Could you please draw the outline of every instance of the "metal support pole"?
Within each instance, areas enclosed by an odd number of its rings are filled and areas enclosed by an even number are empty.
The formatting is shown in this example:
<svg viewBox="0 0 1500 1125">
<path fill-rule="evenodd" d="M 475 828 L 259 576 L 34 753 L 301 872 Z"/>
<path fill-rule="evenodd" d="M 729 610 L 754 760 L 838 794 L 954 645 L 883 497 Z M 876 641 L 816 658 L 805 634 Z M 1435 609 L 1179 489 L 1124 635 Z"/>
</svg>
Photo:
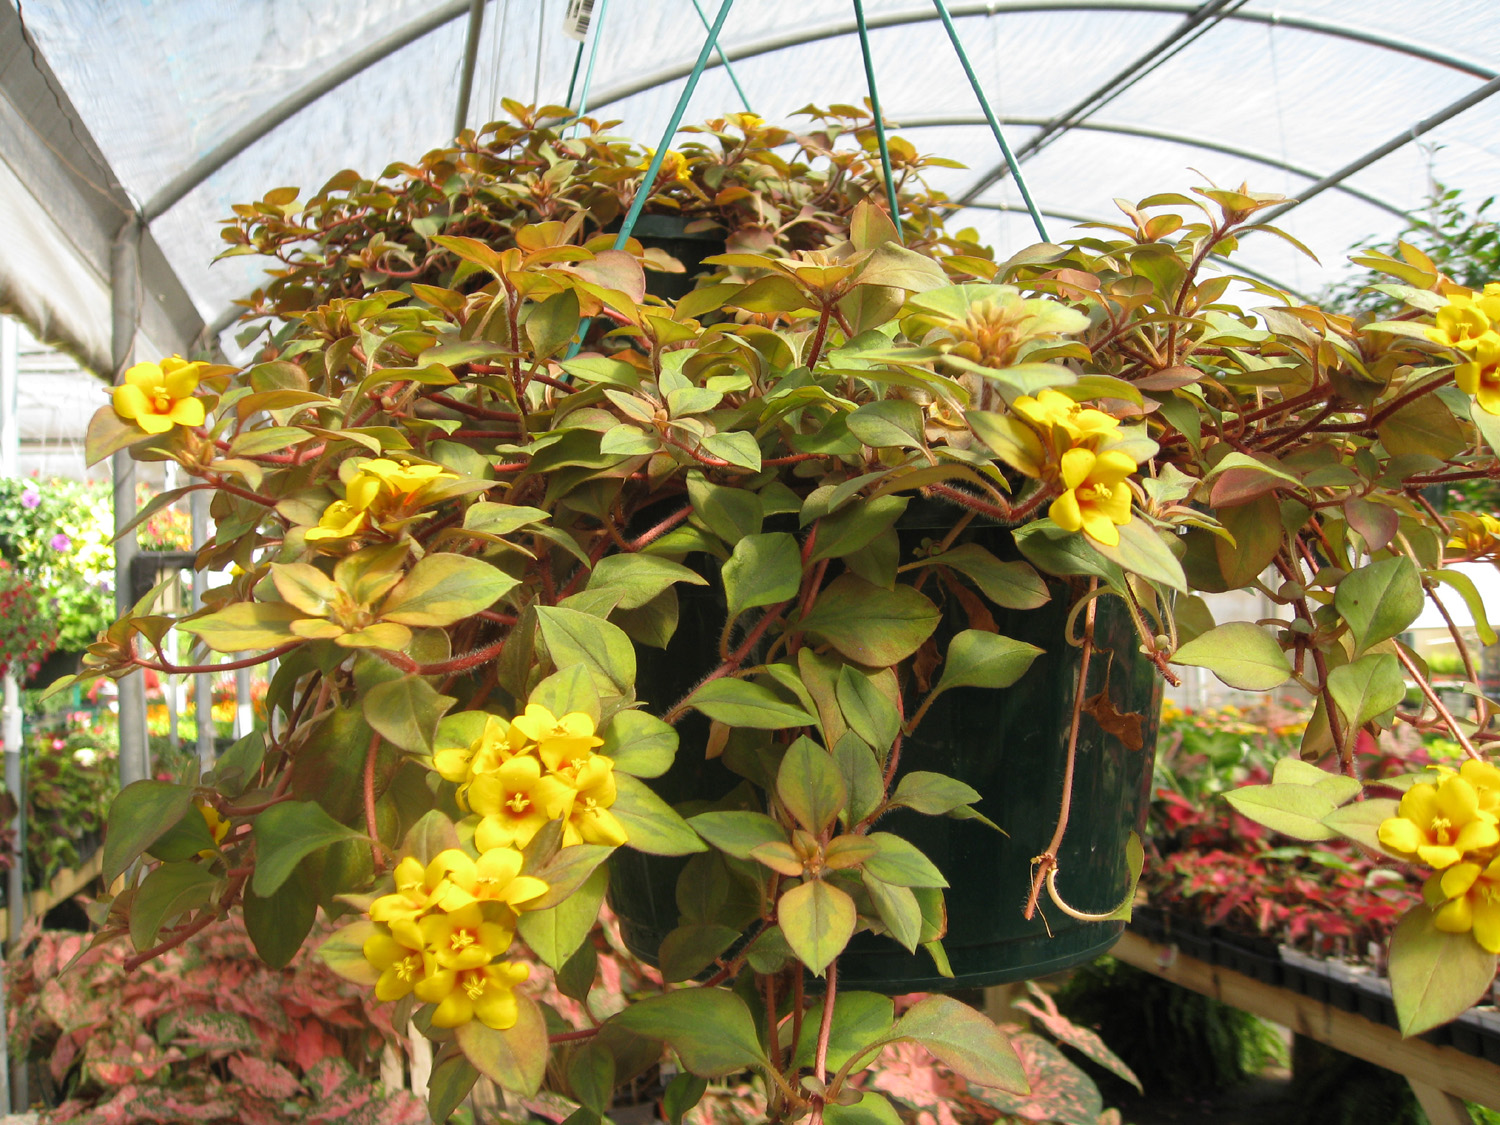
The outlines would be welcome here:
<svg viewBox="0 0 1500 1125">
<path fill-rule="evenodd" d="M 134 341 L 140 305 L 139 250 L 143 226 L 138 216 L 130 217 L 117 235 L 112 252 L 112 353 L 115 383 L 121 382 L 134 357 Z M 121 787 L 150 776 L 144 677 L 138 671 L 118 681 L 119 762 Z M 114 522 L 117 533 L 127 526 L 136 513 L 136 484 L 135 461 L 123 449 L 112 457 Z M 115 596 L 117 613 L 123 615 L 132 607 L 131 561 L 137 553 L 137 537 L 133 530 L 115 542 Z"/>
<path fill-rule="evenodd" d="M 486 0 L 471 0 L 468 18 L 465 52 L 460 77 L 460 85 L 455 118 L 454 133 L 456 137 L 463 132 L 467 121 L 483 21 Z"/>
<path fill-rule="evenodd" d="M 216 732 L 212 715 L 212 674 L 197 672 L 194 676 L 194 715 L 197 728 L 197 752 L 201 770 L 206 771 L 212 767 L 216 756 L 215 740 Z M 205 491 L 199 490 L 190 494 L 190 506 L 193 549 L 200 550 L 208 540 L 208 499 Z M 192 606 L 195 611 L 202 608 L 207 582 L 206 573 L 195 569 L 192 578 Z"/>
</svg>

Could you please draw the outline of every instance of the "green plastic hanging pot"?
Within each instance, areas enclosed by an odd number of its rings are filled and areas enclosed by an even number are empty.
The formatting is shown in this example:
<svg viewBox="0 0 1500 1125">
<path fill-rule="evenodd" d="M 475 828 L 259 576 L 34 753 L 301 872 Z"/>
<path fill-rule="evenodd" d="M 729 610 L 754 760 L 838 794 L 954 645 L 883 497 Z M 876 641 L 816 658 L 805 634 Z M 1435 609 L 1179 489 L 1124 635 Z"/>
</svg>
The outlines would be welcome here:
<svg viewBox="0 0 1500 1125">
<path fill-rule="evenodd" d="M 1123 922 L 1079 922 L 1057 911 L 1044 893 L 1031 921 L 1022 917 L 1034 859 L 1046 849 L 1055 828 L 1061 798 L 1067 740 L 1082 652 L 1063 640 L 1070 599 L 1065 583 L 1051 580 L 1053 598 L 1040 610 L 1012 611 L 991 607 L 999 632 L 1044 650 L 1020 681 L 1005 690 L 958 688 L 941 695 L 903 746 L 898 775 L 917 770 L 941 772 L 969 784 L 982 795 L 975 808 L 1004 830 L 1003 834 L 981 823 L 894 810 L 877 827 L 907 838 L 932 860 L 946 878 L 947 934 L 941 939 L 954 976 L 944 977 L 927 951 L 910 954 L 887 936 L 859 933 L 838 960 L 841 984 L 890 993 L 967 989 L 1041 976 L 1087 962 L 1111 948 L 1123 929 Z M 1079 912 L 1106 913 L 1120 904 L 1130 887 L 1124 843 L 1145 825 L 1162 683 L 1144 656 L 1125 607 L 1114 597 L 1099 602 L 1086 699 L 1105 691 L 1116 713 L 1140 715 L 1140 746 L 1132 750 L 1086 713 L 1081 720 L 1069 824 L 1059 855 L 1058 893 Z M 679 588 L 683 602 L 679 628 L 666 650 L 639 648 L 637 692 L 659 714 L 683 697 L 713 664 L 724 611 L 707 589 Z M 623 851 L 615 857 L 610 893 L 626 945 L 654 965 L 662 941 L 678 924 L 678 877 L 686 863 Z M 704 758 L 708 721 L 695 713 L 680 722 L 681 747 L 675 765 L 654 787 L 671 804 L 718 801 L 743 781 L 718 761 Z M 1018 557 L 1007 530 L 977 524 L 957 540 L 977 543 L 1003 559 Z M 940 647 L 971 623 L 951 597 L 936 635 Z M 903 532 L 903 559 L 925 532 L 917 527 Z M 941 536 L 943 528 L 929 528 L 925 537 Z"/>
</svg>

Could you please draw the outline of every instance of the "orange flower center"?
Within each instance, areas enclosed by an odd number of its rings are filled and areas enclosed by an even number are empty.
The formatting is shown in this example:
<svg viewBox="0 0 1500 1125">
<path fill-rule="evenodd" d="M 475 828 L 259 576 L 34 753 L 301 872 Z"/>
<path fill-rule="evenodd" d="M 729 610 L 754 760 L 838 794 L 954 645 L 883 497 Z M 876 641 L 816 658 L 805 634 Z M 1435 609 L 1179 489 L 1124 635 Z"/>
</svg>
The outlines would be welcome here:
<svg viewBox="0 0 1500 1125">
<path fill-rule="evenodd" d="M 460 952 L 475 943 L 476 939 L 472 933 L 466 930 L 457 930 L 450 937 L 450 945 L 453 952 Z"/>
<path fill-rule="evenodd" d="M 416 978 L 420 964 L 419 958 L 413 955 L 402 959 L 393 966 L 393 970 L 398 978 L 406 983 Z"/>
<path fill-rule="evenodd" d="M 477 1000 L 485 993 L 486 982 L 482 975 L 478 973 L 465 974 L 463 985 L 466 995 L 472 1000 Z"/>
<path fill-rule="evenodd" d="M 531 804 L 531 800 L 527 794 L 520 792 L 515 792 L 505 803 L 505 807 L 509 808 L 513 813 L 518 815 L 522 814 L 528 810 Z"/>
<path fill-rule="evenodd" d="M 1432 835 L 1437 844 L 1446 846 L 1452 844 L 1456 835 L 1452 830 L 1451 821 L 1445 817 L 1436 817 L 1431 821 L 1430 830 Z"/>
</svg>

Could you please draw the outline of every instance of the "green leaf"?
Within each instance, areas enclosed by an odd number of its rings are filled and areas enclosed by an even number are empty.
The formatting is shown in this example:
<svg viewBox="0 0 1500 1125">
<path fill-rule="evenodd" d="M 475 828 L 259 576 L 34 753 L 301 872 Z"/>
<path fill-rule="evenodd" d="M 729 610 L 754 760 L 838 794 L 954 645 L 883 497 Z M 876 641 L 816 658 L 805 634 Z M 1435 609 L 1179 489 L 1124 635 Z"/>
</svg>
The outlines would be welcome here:
<svg viewBox="0 0 1500 1125">
<path fill-rule="evenodd" d="M 598 972 L 598 951 L 592 942 L 586 940 L 555 974 L 555 983 L 562 994 L 581 1002 L 586 1001 Z"/>
<path fill-rule="evenodd" d="M 1276 687 L 1290 679 L 1293 670 L 1285 654 L 1268 631 L 1250 622 L 1232 622 L 1211 629 L 1179 647 L 1170 659 L 1172 663 L 1207 668 L 1228 686 L 1248 691 L 1264 691 Z"/>
<path fill-rule="evenodd" d="M 880 763 L 871 747 L 856 734 L 848 733 L 836 745 L 834 755 L 848 792 L 846 825 L 856 824 L 874 811 L 884 797 L 885 787 Z"/>
<path fill-rule="evenodd" d="M 1182 566 L 1160 533 L 1142 520 L 1133 519 L 1119 528 L 1119 544 L 1114 546 L 1096 542 L 1092 546 L 1105 558 L 1127 571 L 1180 592 L 1187 592 L 1187 581 Z"/>
<path fill-rule="evenodd" d="M 293 606 L 279 603 L 240 602 L 232 604 L 219 611 L 181 623 L 178 628 L 199 637 L 213 651 L 232 653 L 277 647 L 297 638 L 290 629 L 290 623 L 307 615 Z"/>
<path fill-rule="evenodd" d="M 706 846 L 684 820 L 642 782 L 628 775 L 617 775 L 615 779 L 617 790 L 616 800 L 609 810 L 619 820 L 626 831 L 630 847 L 649 854 L 670 856 L 683 855 L 707 850 Z"/>
<path fill-rule="evenodd" d="M 599 695 L 589 671 L 580 665 L 570 664 L 544 678 L 528 695 L 527 703 L 546 707 L 553 715 L 561 716 L 577 712 L 588 715 L 597 725 L 602 713 Z"/>
<path fill-rule="evenodd" d="M 769 688 L 760 684 L 726 677 L 706 682 L 689 697 L 688 704 L 715 721 L 734 727 L 746 727 L 756 729 L 781 729 L 813 725 L 817 721 L 800 707 L 785 702 Z"/>
<path fill-rule="evenodd" d="M 846 421 L 849 431 L 864 444 L 873 448 L 924 448 L 924 417 L 921 407 L 916 403 L 906 399 L 885 399 L 864 404 L 848 415 Z"/>
<path fill-rule="evenodd" d="M 1298 784 L 1315 787 L 1337 805 L 1349 800 L 1362 790 L 1362 784 L 1356 779 L 1325 770 L 1314 764 L 1295 757 L 1287 757 L 1277 761 L 1273 769 L 1272 782 L 1278 785 Z"/>
<path fill-rule="evenodd" d="M 898 1020 L 886 1042 L 905 1040 L 917 1043 L 966 1079 L 979 1085 L 1021 1093 L 1029 1091 L 1027 1079 L 1010 1041 L 988 1018 L 951 997 L 936 994 L 919 1001 Z"/>
<path fill-rule="evenodd" d="M 1036 608 L 1046 603 L 1050 596 L 1045 582 L 1030 564 L 1020 560 L 1002 561 L 978 544 L 962 544 L 947 551 L 920 561 L 924 565 L 941 565 L 949 567 L 970 579 L 988 599 L 1002 607 L 1022 610 Z"/>
<path fill-rule="evenodd" d="M 548 1033 L 544 1016 L 537 1004 L 528 997 L 517 996 L 518 1018 L 516 1024 L 506 1031 L 496 1031 L 475 1018 L 455 1029 L 455 1039 L 466 1058 L 483 1075 L 510 1092 L 533 1096 L 538 1092 L 545 1074 L 549 1054 Z"/>
<path fill-rule="evenodd" d="M 846 803 L 847 793 L 836 763 L 831 754 L 804 736 L 797 739 L 787 750 L 781 761 L 776 780 L 777 795 L 785 807 L 802 826 L 815 835 L 819 835 L 835 821 Z"/>
<path fill-rule="evenodd" d="M 900 731 L 902 719 L 893 701 L 879 686 L 880 677 L 891 682 L 890 672 L 883 672 L 873 676 L 849 665 L 840 665 L 836 687 L 836 697 L 839 707 L 851 730 L 861 739 L 883 755 L 889 751 Z"/>
<path fill-rule="evenodd" d="M 1452 1020 L 1479 1001 L 1489 989 L 1496 971 L 1496 956 L 1483 949 L 1469 932 L 1449 933 L 1436 929 L 1433 911 L 1425 906 L 1413 907 L 1395 928 L 1389 947 L 1388 970 L 1400 1031 L 1407 1038 Z"/>
<path fill-rule="evenodd" d="M 547 966 L 555 971 L 560 969 L 585 941 L 598 917 L 608 883 L 608 868 L 598 866 L 581 886 L 560 903 L 547 909 L 521 911 L 517 924 L 517 933 Z"/>
<path fill-rule="evenodd" d="M 553 852 L 549 847 L 547 859 L 539 860 L 522 873 L 533 875 L 547 883 L 549 888 L 546 893 L 526 906 L 527 911 L 549 909 L 562 903 L 582 887 L 595 874 L 614 851 L 613 847 L 601 845 L 576 844 L 563 848 L 559 847 Z"/>
<path fill-rule="evenodd" d="M 773 605 L 795 599 L 802 580 L 802 564 L 799 546 L 795 538 L 784 531 L 745 536 L 735 544 L 730 558 L 721 570 L 731 620 L 748 608 Z"/>
<path fill-rule="evenodd" d="M 498 599 L 516 586 L 517 580 L 481 560 L 451 553 L 426 555 L 414 565 L 405 577 L 384 599 L 379 614 L 383 620 L 411 626 L 445 627 L 488 608 Z"/>
<path fill-rule="evenodd" d="M 1334 668 L 1328 673 L 1327 686 L 1336 706 L 1350 728 L 1356 729 L 1399 704 L 1405 696 L 1406 684 L 1399 661 L 1392 653 L 1370 653 L 1351 663 Z"/>
<path fill-rule="evenodd" d="M 862 549 L 891 528 L 906 509 L 909 502 L 905 496 L 882 496 L 873 499 L 850 503 L 833 513 L 820 519 L 817 526 L 817 536 L 811 561 L 846 557 Z"/>
<path fill-rule="evenodd" d="M 758 495 L 745 489 L 713 484 L 704 479 L 701 474 L 693 473 L 688 476 L 687 484 L 689 498 L 696 516 L 714 534 L 731 546 L 747 535 L 759 533 L 763 519 L 763 504 Z"/>
<path fill-rule="evenodd" d="M 183 819 L 192 807 L 192 790 L 186 786 L 158 780 L 148 779 L 134 782 L 121 790 L 111 803 L 103 852 L 102 871 L 106 886 L 113 883 L 137 858 Z"/>
<path fill-rule="evenodd" d="M 1298 839 L 1316 841 L 1331 838 L 1335 833 L 1323 824 L 1323 818 L 1334 810 L 1336 804 L 1331 797 L 1317 788 L 1299 784 L 1245 786 L 1225 794 L 1225 799 L 1241 814 L 1274 830 Z"/>
<path fill-rule="evenodd" d="M 154 946 L 160 927 L 182 914 L 206 905 L 214 898 L 221 882 L 204 865 L 190 862 L 162 864 L 151 871 L 135 893 L 130 912 L 130 931 L 132 943 L 139 952 Z"/>
<path fill-rule="evenodd" d="M 1470 612 L 1480 644 L 1490 646 L 1500 642 L 1487 617 L 1486 608 L 1474 582 L 1467 574 L 1455 569 L 1438 569 L 1425 572 L 1429 578 L 1446 583 L 1459 592 Z"/>
<path fill-rule="evenodd" d="M 823 975 L 829 963 L 843 951 L 854 931 L 857 918 L 855 903 L 847 893 L 819 880 L 810 880 L 784 893 L 778 903 L 778 921 L 787 942 L 800 961 L 816 974 Z"/>
<path fill-rule="evenodd" d="M 598 748 L 600 753 L 613 759 L 616 772 L 629 774 L 639 778 L 655 778 L 666 772 L 673 762 L 678 746 L 678 736 L 675 729 L 654 716 L 638 710 L 626 710 L 615 713 L 602 733 L 603 745 Z"/>
<path fill-rule="evenodd" d="M 1424 597 L 1420 576 L 1415 565 L 1405 555 L 1373 562 L 1349 573 L 1338 583 L 1333 606 L 1349 625 L 1358 655 L 1381 641 L 1391 638 L 1408 628 L 1420 613 Z"/>
<path fill-rule="evenodd" d="M 427 1104 L 429 1116 L 432 1122 L 443 1125 L 466 1099 L 479 1075 L 479 1071 L 460 1053 L 439 1058 L 429 1075 Z"/>
<path fill-rule="evenodd" d="M 607 1025 L 670 1044 L 687 1070 L 704 1078 L 720 1077 L 753 1066 L 768 1066 L 750 1011 L 738 995 L 722 988 L 695 988 L 660 994 L 635 1002 L 610 1019 Z"/>
<path fill-rule="evenodd" d="M 662 941 L 659 952 L 659 966 L 666 983 L 680 983 L 691 979 L 708 967 L 742 935 L 740 930 L 724 925 L 708 923 L 686 923 L 672 930 Z"/>
<path fill-rule="evenodd" d="M 578 330 L 580 320 L 578 294 L 572 289 L 567 287 L 532 307 L 524 323 L 525 332 L 538 358 L 547 357 L 567 346 Z"/>
<path fill-rule="evenodd" d="M 251 892 L 244 894 L 242 904 L 246 929 L 261 959 L 274 969 L 284 968 L 298 952 L 311 929 L 317 914 L 317 896 L 303 872 L 297 869 L 271 896 L 263 898 Z"/>
<path fill-rule="evenodd" d="M 615 1060 L 609 1050 L 595 1041 L 586 1043 L 574 1049 L 568 1061 L 567 1076 L 573 1095 L 584 1107 L 600 1115 L 607 1114 L 612 1105 L 615 1082 Z"/>
<path fill-rule="evenodd" d="M 885 1096 L 875 1091 L 867 1091 L 862 1093 L 858 1101 L 847 1106 L 832 1101 L 823 1107 L 823 1121 L 829 1125 L 901 1125 L 903 1120 Z M 835 1001 L 836 1019 L 839 1002 Z"/>
<path fill-rule="evenodd" d="M 933 603 L 912 586 L 900 585 L 889 591 L 846 573 L 838 578 L 821 593 L 811 611 L 800 624 L 806 632 L 826 641 L 849 659 L 871 667 L 889 667 L 914 653 L 936 628 L 940 615 Z"/>
<path fill-rule="evenodd" d="M 438 724 L 449 709 L 457 702 L 455 698 L 442 695 L 423 677 L 411 674 L 375 685 L 363 693 L 361 704 L 364 717 L 370 727 L 395 746 L 415 754 L 432 754 Z"/>
<path fill-rule="evenodd" d="M 762 467 L 762 457 L 759 445 L 752 433 L 740 431 L 709 434 L 702 439 L 702 447 L 709 454 L 734 465 L 759 474 Z"/>
<path fill-rule="evenodd" d="M 691 1073 L 680 1073 L 669 1082 L 662 1096 L 661 1106 L 669 1125 L 681 1125 L 683 1116 L 698 1104 L 707 1088 L 707 1080 Z"/>
<path fill-rule="evenodd" d="M 737 859 L 748 860 L 752 849 L 764 843 L 787 841 L 787 832 L 774 820 L 760 812 L 732 810 L 707 812 L 688 818 L 687 822 L 700 837 L 716 848 Z"/>
<path fill-rule="evenodd" d="M 338 929 L 317 948 L 317 956 L 333 972 L 343 978 L 366 987 L 374 987 L 381 973 L 363 956 L 363 945 L 368 938 L 379 931 L 379 927 L 366 918 Z"/>
<path fill-rule="evenodd" d="M 585 589 L 589 591 L 606 590 L 619 595 L 614 604 L 622 610 L 640 609 L 674 584 L 706 585 L 706 580 L 690 568 L 667 559 L 645 554 L 636 553 L 607 556 L 595 565 Z"/>
<path fill-rule="evenodd" d="M 309 801 L 291 801 L 273 805 L 258 815 L 253 824 L 253 833 L 256 844 L 256 868 L 252 883 L 253 893 L 268 898 L 287 880 L 303 857 L 341 840 L 362 838 L 360 834 L 332 819 L 318 803 Z"/>
<path fill-rule="evenodd" d="M 921 938 L 922 922 L 921 909 L 914 891 L 910 888 L 887 883 L 864 871 L 861 875 L 862 882 L 891 938 L 914 954 Z"/>
<path fill-rule="evenodd" d="M 981 799 L 981 794 L 970 786 L 956 779 L 935 772 L 915 771 L 903 775 L 891 800 L 892 805 L 904 806 L 926 815 L 943 815 L 957 808 L 970 805 Z"/>
<path fill-rule="evenodd" d="M 535 609 L 540 629 L 554 665 L 560 668 L 577 663 L 588 670 L 601 693 L 619 695 L 628 693 L 634 685 L 636 673 L 635 651 L 629 637 L 618 627 L 601 618 L 574 610 L 538 605 Z"/>
<path fill-rule="evenodd" d="M 935 888 L 947 887 L 948 883 L 941 873 L 913 844 L 903 838 L 887 832 L 872 832 L 865 838 L 879 849 L 878 853 L 864 862 L 864 870 L 879 879 L 897 886 Z"/>
<path fill-rule="evenodd" d="M 827 1066 L 830 1071 L 838 1071 L 851 1058 L 887 1037 L 894 1024 L 894 1004 L 890 997 L 871 992 L 839 990 L 835 999 L 833 1017 L 827 1051 Z M 794 1067 L 812 1068 L 815 1060 L 817 1036 L 804 1033 L 799 1040 L 793 1062 Z M 820 1027 L 826 997 L 820 997 L 803 1017 L 803 1029 Z"/>
<path fill-rule="evenodd" d="M 1375 852 L 1388 852 L 1378 838 L 1378 828 L 1384 820 L 1398 815 L 1399 801 L 1393 798 L 1373 798 L 1343 806 L 1326 815 L 1323 822 L 1327 827 Z"/>
<path fill-rule="evenodd" d="M 968 629 L 957 634 L 950 643 L 946 654 L 942 674 L 934 694 L 957 687 L 1000 688 L 1009 687 L 1019 679 L 1043 650 L 1033 645 L 982 630 Z"/>
</svg>

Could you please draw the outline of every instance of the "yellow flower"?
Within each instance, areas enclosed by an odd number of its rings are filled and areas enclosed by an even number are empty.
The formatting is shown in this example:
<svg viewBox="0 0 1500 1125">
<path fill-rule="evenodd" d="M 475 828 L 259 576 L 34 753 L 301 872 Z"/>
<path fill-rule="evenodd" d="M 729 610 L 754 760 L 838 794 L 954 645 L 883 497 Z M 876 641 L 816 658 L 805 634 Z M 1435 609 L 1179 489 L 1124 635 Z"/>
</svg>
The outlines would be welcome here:
<svg viewBox="0 0 1500 1125">
<path fill-rule="evenodd" d="M 436 967 L 435 963 L 425 951 L 423 938 L 416 924 L 408 919 L 394 920 L 389 926 L 389 932 L 380 931 L 366 939 L 363 946 L 364 957 L 381 973 L 375 987 L 375 996 L 382 1001 L 397 1000 L 411 992 L 414 986 Z"/>
<path fill-rule="evenodd" d="M 475 777 L 467 794 L 470 807 L 483 817 L 476 830 L 475 844 L 482 853 L 500 847 L 524 847 L 548 821 L 567 814 L 575 793 L 565 782 L 553 777 L 542 777 L 540 762 L 535 757 L 521 756 L 505 761 L 496 772 Z"/>
<path fill-rule="evenodd" d="M 112 389 L 113 408 L 119 417 L 134 422 L 142 430 L 151 434 L 164 434 L 176 425 L 199 426 L 206 420 L 203 401 L 192 396 L 197 387 L 203 363 L 185 361 L 179 356 L 173 356 L 156 363 L 137 363 L 126 371 L 124 382 Z"/>
<path fill-rule="evenodd" d="M 466 747 L 447 747 L 436 750 L 433 759 L 434 768 L 444 779 L 458 784 L 457 798 L 461 808 L 467 809 L 467 790 L 475 777 L 496 772 L 503 763 L 520 753 L 525 747 L 525 738 L 500 716 L 490 715 L 486 719 L 481 736 Z"/>
<path fill-rule="evenodd" d="M 1490 328 L 1490 318 L 1483 309 L 1477 305 L 1472 293 L 1454 293 L 1449 298 L 1448 303 L 1436 312 L 1434 325 L 1424 328 L 1428 338 L 1436 343 L 1465 350 L 1469 350 Z"/>
<path fill-rule="evenodd" d="M 1479 794 L 1472 783 L 1459 775 L 1449 775 L 1436 784 L 1420 783 L 1413 785 L 1401 799 L 1397 816 L 1385 819 L 1377 831 L 1382 844 L 1396 852 L 1417 857 L 1434 868 L 1447 868 L 1459 862 L 1466 853 L 1500 844 L 1500 831 L 1496 827 L 1496 815 L 1480 809 Z"/>
<path fill-rule="evenodd" d="M 449 912 L 428 914 L 416 922 L 424 944 L 424 949 L 440 968 L 454 970 L 472 969 L 487 964 L 509 947 L 513 938 L 513 932 L 500 924 L 486 920 L 479 904 L 474 902 Z"/>
<path fill-rule="evenodd" d="M 613 776 L 613 761 L 606 756 L 594 755 L 561 776 L 571 776 L 576 791 L 564 825 L 563 846 L 581 843 L 618 847 L 626 843 L 627 835 L 619 821 L 609 810 L 616 800 L 616 787 Z"/>
<path fill-rule="evenodd" d="M 1479 811 L 1500 816 L 1500 769 L 1487 761 L 1468 759 L 1460 767 L 1459 776 L 1473 786 L 1477 794 Z"/>
<path fill-rule="evenodd" d="M 478 903 L 498 903 L 514 911 L 546 894 L 549 888 L 543 880 L 520 874 L 523 858 L 520 852 L 509 846 L 484 851 L 476 861 L 459 849 L 448 849 L 438 854 L 433 861 L 444 871 L 444 881 L 437 889 L 434 899 L 440 909 L 451 912 Z"/>
<path fill-rule="evenodd" d="M 536 704 L 528 704 L 523 715 L 517 717 L 510 722 L 512 729 L 537 746 L 539 756 L 548 769 L 557 772 L 569 763 L 576 764 L 589 758 L 592 753 L 592 748 L 603 744 L 603 740 L 595 735 L 594 723 L 591 717 L 581 712 L 573 712 L 557 718 L 546 707 Z"/>
<path fill-rule="evenodd" d="M 1131 491 L 1124 481 L 1137 470 L 1136 462 L 1118 450 L 1098 453 L 1079 447 L 1067 451 L 1061 459 L 1061 475 L 1066 491 L 1050 504 L 1049 515 L 1058 526 L 1073 532 L 1081 530 L 1089 537 L 1108 546 L 1116 546 L 1119 542 L 1118 526 L 1129 522 L 1131 515 Z"/>
<path fill-rule="evenodd" d="M 1460 862 L 1429 878 L 1423 888 L 1424 898 L 1434 910 L 1434 925 L 1440 931 L 1452 933 L 1472 932 L 1475 940 L 1489 953 L 1500 953 L 1500 858 L 1485 866 L 1472 862 Z"/>
<path fill-rule="evenodd" d="M 370 906 L 368 914 L 375 922 L 393 922 L 399 919 L 414 920 L 433 905 L 433 894 L 446 872 L 435 863 L 424 865 L 414 857 L 408 856 L 400 861 L 394 872 L 396 892 L 377 898 Z"/>
<path fill-rule="evenodd" d="M 1469 361 L 1459 364 L 1455 371 L 1455 383 L 1464 393 L 1474 396 L 1480 408 L 1491 414 L 1500 415 L 1500 334 L 1488 330 L 1476 340 L 1463 346 L 1473 356 Z"/>
<path fill-rule="evenodd" d="M 364 527 L 367 519 L 366 509 L 358 508 L 346 501 L 336 500 L 327 507 L 320 517 L 318 525 L 308 530 L 305 534 L 306 539 L 313 541 L 338 538 L 347 538 L 355 534 Z"/>
<path fill-rule="evenodd" d="M 435 465 L 415 464 L 383 458 L 367 459 L 353 458 L 340 465 L 340 476 L 345 485 L 345 499 L 333 501 L 320 517 L 318 525 L 306 532 L 306 538 L 313 541 L 350 537 L 371 524 L 409 517 L 420 505 L 420 498 L 413 504 L 412 497 L 434 481 L 458 478 L 456 474 Z"/>
<path fill-rule="evenodd" d="M 430 1021 L 435 1027 L 452 1028 L 466 1024 L 476 1017 L 494 1030 L 507 1030 L 518 1020 L 518 1006 L 512 989 L 529 976 L 526 966 L 505 961 L 467 970 L 439 969 L 418 983 L 416 993 L 424 1002 L 438 1004 Z"/>
<path fill-rule="evenodd" d="M 1486 513 L 1458 511 L 1449 513 L 1447 517 L 1451 524 L 1456 524 L 1453 535 L 1447 545 L 1451 549 L 1461 551 L 1466 558 L 1473 559 L 1495 553 L 1500 546 L 1500 519 Z"/>
</svg>

